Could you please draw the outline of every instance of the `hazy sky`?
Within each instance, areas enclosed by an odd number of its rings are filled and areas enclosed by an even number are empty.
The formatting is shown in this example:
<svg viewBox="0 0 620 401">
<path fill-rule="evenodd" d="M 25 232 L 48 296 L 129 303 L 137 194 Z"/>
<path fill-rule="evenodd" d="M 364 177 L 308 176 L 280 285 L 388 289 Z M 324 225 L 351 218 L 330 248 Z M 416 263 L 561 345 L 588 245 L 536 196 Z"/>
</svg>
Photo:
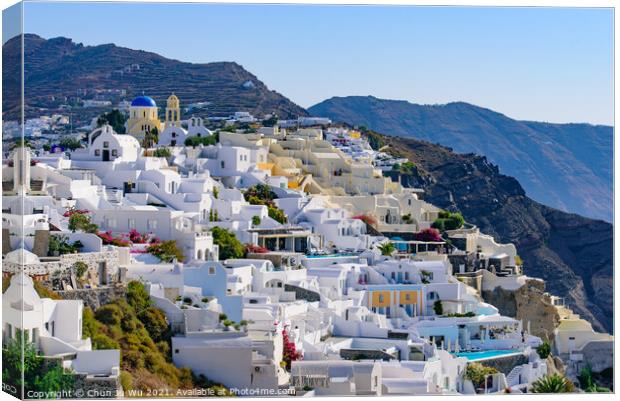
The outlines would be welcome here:
<svg viewBox="0 0 620 401">
<path fill-rule="evenodd" d="M 65 36 L 88 45 L 108 43 L 155 52 L 167 57 L 190 62 L 237 61 L 268 85 L 306 108 L 331 96 L 368 95 L 427 104 L 465 101 L 496 110 L 514 118 L 558 122 L 613 123 L 613 13 L 611 9 L 509 8 L 468 8 L 381 6 L 241 5 L 106 3 L 32 3 L 24 5 L 24 31 L 38 34 L 46 38 Z"/>
</svg>

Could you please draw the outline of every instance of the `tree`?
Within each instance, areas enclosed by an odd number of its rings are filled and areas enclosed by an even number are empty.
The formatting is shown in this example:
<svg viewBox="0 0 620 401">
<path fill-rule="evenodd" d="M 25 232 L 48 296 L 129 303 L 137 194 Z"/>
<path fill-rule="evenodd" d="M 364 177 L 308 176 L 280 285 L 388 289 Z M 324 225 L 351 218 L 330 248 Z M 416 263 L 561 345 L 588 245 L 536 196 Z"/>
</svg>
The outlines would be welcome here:
<svg viewBox="0 0 620 401">
<path fill-rule="evenodd" d="M 126 118 L 124 114 L 117 109 L 113 109 L 113 110 L 107 113 L 102 114 L 97 121 L 97 126 L 99 127 L 105 124 L 109 124 L 117 134 L 125 134 L 125 126 Z"/>
<path fill-rule="evenodd" d="M 278 197 L 267 184 L 258 184 L 249 188 L 248 188 L 244 194 L 246 201 L 253 205 L 265 205 L 268 209 L 268 216 L 282 224 L 285 224 L 288 220 L 288 218 L 284 212 L 276 206 L 274 200 Z"/>
<path fill-rule="evenodd" d="M 551 349 L 550 344 L 546 341 L 539 346 L 536 350 L 538 354 L 541 359 L 546 359 L 551 353 Z"/>
<path fill-rule="evenodd" d="M 464 225 L 465 221 L 461 213 L 454 213 L 445 211 L 441 211 L 438 216 L 438 218 L 433 222 L 432 227 L 437 229 L 441 231 L 450 230 L 454 230 L 460 228 Z"/>
<path fill-rule="evenodd" d="M 262 125 L 265 127 L 272 127 L 276 125 L 278 121 L 278 119 L 277 115 L 273 115 L 270 117 L 262 121 Z"/>
<path fill-rule="evenodd" d="M 187 146 L 196 147 L 200 145 L 206 146 L 213 145 L 217 144 L 219 137 L 219 133 L 215 133 L 215 134 L 207 136 L 202 137 L 194 136 L 187 137 L 185 141 L 184 140 L 184 145 Z"/>
<path fill-rule="evenodd" d="M 142 144 L 142 147 L 146 148 L 150 148 L 154 146 L 158 141 L 159 130 L 155 127 L 152 128 L 152 129 L 145 134 Z"/>
<path fill-rule="evenodd" d="M 48 393 L 50 394 L 61 391 L 70 391 L 74 389 L 74 376 L 70 374 L 66 374 L 63 368 L 56 362 L 46 364 L 43 358 L 38 355 L 35 344 L 29 341 L 27 332 L 17 329 L 15 338 L 7 341 L 2 351 L 2 380 L 4 384 L 8 384 L 16 389 L 18 393 L 13 395 L 22 397 L 32 391 Z M 22 394 L 22 385 L 24 392 Z"/>
<path fill-rule="evenodd" d="M 258 216 L 256 215 L 252 217 L 252 225 L 255 226 L 259 226 L 261 223 L 261 218 Z"/>
<path fill-rule="evenodd" d="M 443 315 L 443 306 L 441 301 L 440 300 L 436 300 L 434 303 L 433 307 L 435 314 L 439 316 Z"/>
<path fill-rule="evenodd" d="M 67 137 L 60 139 L 59 144 L 63 149 L 65 149 L 74 150 L 82 147 L 82 142 L 79 140 L 75 138 L 71 137 Z"/>
<path fill-rule="evenodd" d="M 243 245 L 236 237 L 233 233 L 225 229 L 218 227 L 213 227 L 211 230 L 214 243 L 218 245 L 219 249 L 219 256 L 221 260 L 243 258 L 245 249 Z"/>
<path fill-rule="evenodd" d="M 547 375 L 534 382 L 532 385 L 532 391 L 535 393 L 566 393 L 573 392 L 574 386 L 572 382 L 564 376 L 560 374 L 556 373 L 551 375 Z"/>
<path fill-rule="evenodd" d="M 184 261 L 184 256 L 182 251 L 177 245 L 176 240 L 168 240 L 157 243 L 152 244 L 147 248 L 147 252 L 157 257 L 162 261 L 168 263 L 172 262 L 175 259 L 180 262 Z"/>
<path fill-rule="evenodd" d="M 88 215 L 80 213 L 74 213 L 70 215 L 69 220 L 68 227 L 72 232 L 81 231 L 88 233 L 97 233 L 99 229 L 98 224 L 92 223 L 90 218 Z"/>
<path fill-rule="evenodd" d="M 395 245 L 391 242 L 387 242 L 378 246 L 378 248 L 383 256 L 389 256 L 393 254 L 396 249 Z"/>
</svg>

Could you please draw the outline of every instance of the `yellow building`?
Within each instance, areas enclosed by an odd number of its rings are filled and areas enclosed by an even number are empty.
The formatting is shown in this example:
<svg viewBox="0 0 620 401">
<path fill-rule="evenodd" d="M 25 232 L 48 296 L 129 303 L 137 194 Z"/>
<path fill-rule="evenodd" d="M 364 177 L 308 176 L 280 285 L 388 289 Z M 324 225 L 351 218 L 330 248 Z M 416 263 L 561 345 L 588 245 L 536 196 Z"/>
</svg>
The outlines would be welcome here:
<svg viewBox="0 0 620 401">
<path fill-rule="evenodd" d="M 369 289 L 368 303 L 369 308 L 374 312 L 384 314 L 389 317 L 394 313 L 396 308 L 403 308 L 408 316 L 417 316 L 421 314 L 423 305 L 423 297 L 421 289 L 401 288 L 396 287 L 392 288 L 381 288 Z"/>
<path fill-rule="evenodd" d="M 180 110 L 180 103 L 178 98 L 174 93 L 168 97 L 167 102 L 167 106 L 165 112 L 165 127 L 172 126 L 181 127 Z"/>
<path fill-rule="evenodd" d="M 135 136 L 137 139 L 142 140 L 146 133 L 150 132 L 155 127 L 157 130 L 159 134 L 162 130 L 162 124 L 158 117 L 158 111 L 157 106 L 154 100 L 147 96 L 139 96 L 133 100 L 129 109 L 129 118 L 126 123 L 126 132 L 131 135 Z"/>
</svg>

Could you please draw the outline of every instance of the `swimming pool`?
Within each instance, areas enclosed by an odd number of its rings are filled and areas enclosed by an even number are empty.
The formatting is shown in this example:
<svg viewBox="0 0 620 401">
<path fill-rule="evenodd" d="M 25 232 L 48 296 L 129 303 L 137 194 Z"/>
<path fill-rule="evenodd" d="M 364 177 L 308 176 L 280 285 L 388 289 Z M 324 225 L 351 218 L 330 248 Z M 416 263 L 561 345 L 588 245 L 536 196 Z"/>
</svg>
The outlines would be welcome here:
<svg viewBox="0 0 620 401">
<path fill-rule="evenodd" d="M 458 357 L 464 357 L 470 360 L 474 361 L 506 356 L 511 355 L 516 355 L 520 353 L 520 351 L 510 349 L 512 350 L 496 350 L 474 351 L 467 351 L 455 353 L 453 352 L 452 354 Z"/>
<path fill-rule="evenodd" d="M 324 258 L 343 257 L 349 257 L 358 256 L 358 254 L 354 253 L 337 253 L 337 254 L 317 255 L 306 255 L 306 258 L 311 259 Z"/>
</svg>

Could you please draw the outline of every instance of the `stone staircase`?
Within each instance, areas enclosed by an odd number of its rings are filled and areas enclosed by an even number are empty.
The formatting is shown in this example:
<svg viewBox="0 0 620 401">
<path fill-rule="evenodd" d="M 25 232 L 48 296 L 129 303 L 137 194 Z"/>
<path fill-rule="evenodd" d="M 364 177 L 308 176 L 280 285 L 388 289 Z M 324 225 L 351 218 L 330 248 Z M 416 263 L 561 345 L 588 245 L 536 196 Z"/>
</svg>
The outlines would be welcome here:
<svg viewBox="0 0 620 401">
<path fill-rule="evenodd" d="M 512 369 L 512 370 L 506 377 L 507 384 L 510 388 L 511 387 L 521 384 L 521 374 L 523 369 L 523 365 L 519 365 Z"/>
</svg>

